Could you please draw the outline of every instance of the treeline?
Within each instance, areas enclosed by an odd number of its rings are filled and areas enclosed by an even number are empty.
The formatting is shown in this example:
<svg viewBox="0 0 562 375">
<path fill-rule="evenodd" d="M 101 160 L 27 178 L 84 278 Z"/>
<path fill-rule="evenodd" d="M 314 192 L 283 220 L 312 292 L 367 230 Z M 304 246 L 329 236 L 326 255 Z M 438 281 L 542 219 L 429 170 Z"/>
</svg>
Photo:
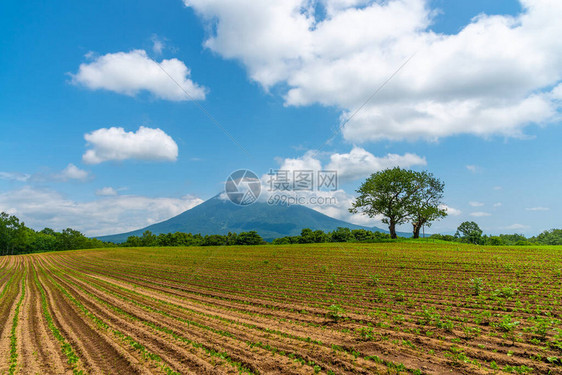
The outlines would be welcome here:
<svg viewBox="0 0 562 375">
<path fill-rule="evenodd" d="M 129 236 L 126 242 L 119 245 L 126 247 L 175 246 L 220 246 L 243 245 L 257 245 L 268 244 L 256 231 L 238 233 L 229 233 L 226 235 L 205 235 L 180 232 L 154 235 L 147 229 L 142 236 Z M 362 229 L 351 230 L 348 228 L 340 227 L 335 230 L 327 233 L 321 230 L 314 230 L 307 228 L 303 229 L 300 235 L 277 238 L 272 241 L 273 245 L 339 242 L 378 242 L 390 240 L 390 234 L 379 232 L 374 232 Z"/>
<path fill-rule="evenodd" d="M 455 235 L 449 235 L 433 234 L 428 238 L 433 239 L 482 245 L 495 246 L 517 246 L 540 245 L 562 245 L 562 229 L 555 229 L 547 230 L 536 236 L 527 238 L 522 234 L 502 234 L 495 236 L 482 235 L 483 231 L 479 228 L 478 224 L 472 221 L 468 221 L 460 224 L 456 231 Z"/>
<path fill-rule="evenodd" d="M 225 235 L 204 235 L 179 232 L 156 235 L 147 230 L 140 236 L 131 236 L 123 243 L 117 244 L 86 237 L 81 232 L 68 228 L 58 232 L 48 228 L 37 231 L 27 227 L 15 216 L 2 212 L 0 216 L 0 255 L 12 255 L 39 252 L 84 249 L 107 247 L 120 247 L 215 246 L 251 245 L 267 244 L 256 231 L 238 233 L 229 233 Z M 497 236 L 491 236 L 483 235 L 482 231 L 475 222 L 463 222 L 458 228 L 455 235 L 432 234 L 428 240 L 439 240 L 493 246 L 556 245 L 562 245 L 562 229 L 554 229 L 548 230 L 536 236 L 528 238 L 521 234 L 501 234 Z M 273 245 L 342 242 L 383 242 L 391 240 L 391 235 L 387 233 L 341 227 L 331 232 L 325 232 L 321 230 L 303 229 L 300 235 L 277 238 L 273 240 Z"/>
<path fill-rule="evenodd" d="M 229 232 L 227 235 L 205 235 L 180 232 L 154 235 L 147 229 L 142 236 L 129 236 L 126 242 L 118 246 L 131 247 L 170 246 L 220 246 L 243 245 L 261 245 L 268 243 L 255 231 L 243 232 L 238 234 Z M 327 233 L 321 230 L 314 230 L 307 228 L 303 229 L 300 235 L 283 237 L 274 239 L 272 243 L 276 245 L 287 244 L 323 243 L 332 242 L 377 242 L 390 239 L 390 235 L 382 232 L 372 232 L 364 229 L 352 230 L 340 226 L 337 230 Z"/>
<path fill-rule="evenodd" d="M 114 245 L 115 244 L 105 243 L 97 239 L 88 238 L 78 231 L 68 228 L 58 232 L 48 228 L 38 231 L 29 228 L 15 216 L 2 212 L 0 215 L 0 255 L 10 255 L 23 254 L 37 252 L 81 249 L 105 247 Z"/>
<path fill-rule="evenodd" d="M 308 228 L 302 229 L 300 236 L 290 236 L 278 238 L 272 241 L 274 245 L 293 244 L 319 243 L 336 242 L 380 242 L 391 239 L 390 234 L 379 232 L 374 232 L 362 229 L 351 230 L 348 228 L 340 227 L 335 230 L 327 233 L 321 230 L 313 230 Z"/>
<path fill-rule="evenodd" d="M 130 247 L 173 246 L 221 246 L 244 245 L 258 245 L 266 243 L 260 235 L 255 231 L 243 232 L 238 234 L 229 232 L 227 235 L 204 235 L 179 232 L 156 235 L 147 230 L 140 236 L 129 236 L 126 241 L 118 246 Z"/>
<path fill-rule="evenodd" d="M 521 234 L 501 234 L 497 236 L 491 236 L 483 235 L 479 237 L 476 241 L 467 239 L 467 238 L 451 235 L 433 234 L 427 238 L 432 239 L 445 241 L 465 243 L 469 243 L 481 245 L 496 246 L 504 245 L 505 246 L 524 246 L 526 245 L 541 244 L 537 242 L 531 242 L 528 238 Z"/>
</svg>

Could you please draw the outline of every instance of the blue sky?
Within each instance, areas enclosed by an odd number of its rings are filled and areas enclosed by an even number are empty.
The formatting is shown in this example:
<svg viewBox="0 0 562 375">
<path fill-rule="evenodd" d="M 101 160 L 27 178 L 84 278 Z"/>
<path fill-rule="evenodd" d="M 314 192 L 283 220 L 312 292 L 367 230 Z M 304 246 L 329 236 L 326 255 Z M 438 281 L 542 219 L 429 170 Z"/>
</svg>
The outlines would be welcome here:
<svg viewBox="0 0 562 375">
<path fill-rule="evenodd" d="M 523 233 L 531 235 L 560 225 L 561 198 L 560 117 L 562 62 L 561 26 L 562 6 L 554 0 L 496 1 L 392 0 L 380 3 L 365 0 L 285 1 L 168 1 L 25 2 L 8 0 L 0 4 L 0 133 L 0 209 L 17 215 L 35 229 L 74 227 L 89 235 L 117 233 L 167 219 L 219 193 L 227 176 L 236 169 L 248 168 L 263 176 L 271 169 L 295 167 L 338 167 L 340 186 L 337 205 L 312 207 L 332 216 L 362 224 L 383 226 L 379 221 L 351 215 L 346 211 L 359 183 L 374 171 L 393 166 L 429 170 L 446 183 L 445 201 L 451 215 L 433 226 L 432 231 L 451 232 L 464 220 L 476 220 L 487 233 Z M 368 102 L 364 102 L 410 57 L 410 61 Z M 366 105 L 339 131 L 339 126 L 362 104 Z M 169 75 L 196 100 L 188 99 Z"/>
</svg>

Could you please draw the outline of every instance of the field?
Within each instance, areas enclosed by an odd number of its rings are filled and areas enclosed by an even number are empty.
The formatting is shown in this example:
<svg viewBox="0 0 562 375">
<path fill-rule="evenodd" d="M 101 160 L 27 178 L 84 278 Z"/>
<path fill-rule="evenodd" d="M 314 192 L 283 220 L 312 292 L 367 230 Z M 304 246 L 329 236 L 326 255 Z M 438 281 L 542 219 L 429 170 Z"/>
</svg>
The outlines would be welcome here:
<svg viewBox="0 0 562 375">
<path fill-rule="evenodd" d="M 562 249 L 553 247 L 507 248 L 406 242 L 389 244 L 337 244 L 235 247 L 105 249 L 0 257 L 0 374 L 80 374 L 217 373 L 340 374 L 344 373 L 479 374 L 506 373 L 562 374 Z"/>
</svg>

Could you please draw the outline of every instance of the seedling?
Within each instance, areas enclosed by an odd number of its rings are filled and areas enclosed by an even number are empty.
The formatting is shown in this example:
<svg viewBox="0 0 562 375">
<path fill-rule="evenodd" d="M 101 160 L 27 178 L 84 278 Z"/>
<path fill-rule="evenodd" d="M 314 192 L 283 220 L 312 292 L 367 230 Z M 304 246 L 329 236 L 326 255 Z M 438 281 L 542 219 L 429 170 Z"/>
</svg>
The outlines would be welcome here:
<svg viewBox="0 0 562 375">
<path fill-rule="evenodd" d="M 328 309 L 328 311 L 327 316 L 331 319 L 336 322 L 344 318 L 345 312 L 343 308 L 338 305 L 331 305 Z"/>
<path fill-rule="evenodd" d="M 482 278 L 474 278 L 470 280 L 471 288 L 472 286 L 472 291 L 473 295 L 477 296 L 481 294 L 484 288 L 484 284 Z"/>
</svg>

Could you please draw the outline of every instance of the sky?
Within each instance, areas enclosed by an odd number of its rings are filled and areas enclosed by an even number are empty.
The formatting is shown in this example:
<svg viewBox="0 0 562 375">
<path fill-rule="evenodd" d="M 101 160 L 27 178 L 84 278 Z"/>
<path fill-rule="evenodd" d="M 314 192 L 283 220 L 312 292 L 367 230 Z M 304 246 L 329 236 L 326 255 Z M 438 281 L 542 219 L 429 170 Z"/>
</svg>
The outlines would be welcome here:
<svg viewBox="0 0 562 375">
<path fill-rule="evenodd" d="M 260 0 L 64 1 L 50 2 L 5 0 L 0 9 L 0 210 L 17 216 L 34 229 L 71 227 L 91 236 L 125 232 L 170 218 L 220 193 L 230 172 L 248 168 L 265 179 L 270 170 L 338 170 L 338 190 L 324 193 L 337 198 L 330 204 L 307 204 L 312 208 L 337 218 L 364 225 L 384 227 L 381 220 L 347 212 L 359 186 L 371 173 L 397 166 L 417 170 L 427 170 L 445 182 L 444 203 L 450 215 L 427 230 L 451 234 L 462 221 L 475 220 L 487 234 L 518 233 L 533 235 L 560 226 L 562 167 L 560 158 L 562 85 L 562 3 L 557 0 L 490 1 L 400 0 L 377 1 L 359 0 Z"/>
</svg>

